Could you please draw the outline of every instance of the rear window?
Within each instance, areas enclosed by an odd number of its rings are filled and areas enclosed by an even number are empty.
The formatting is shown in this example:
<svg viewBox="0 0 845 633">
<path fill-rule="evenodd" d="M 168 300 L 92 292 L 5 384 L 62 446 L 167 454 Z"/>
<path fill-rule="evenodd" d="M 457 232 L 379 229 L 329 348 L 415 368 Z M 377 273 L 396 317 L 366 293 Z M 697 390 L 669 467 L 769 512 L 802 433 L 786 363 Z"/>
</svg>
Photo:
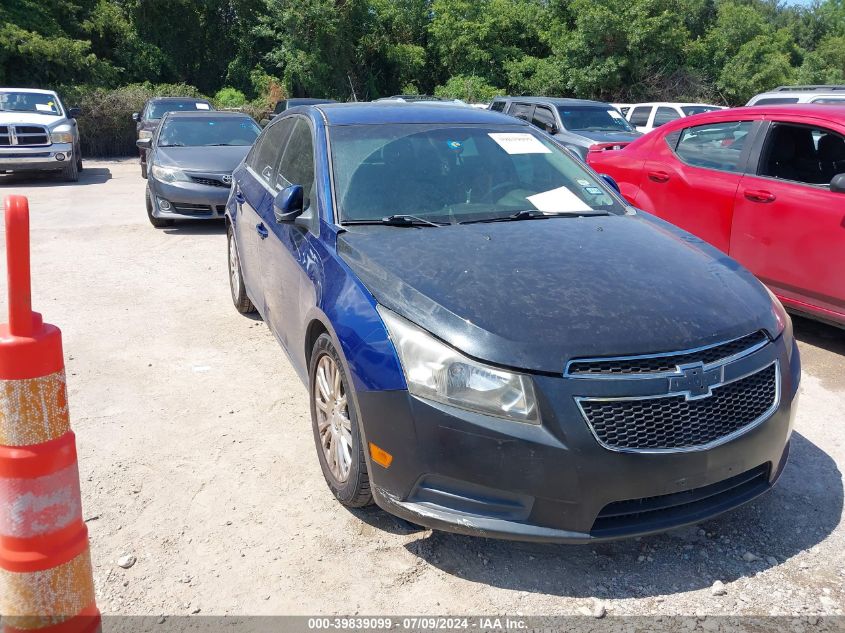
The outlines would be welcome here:
<svg viewBox="0 0 845 633">
<path fill-rule="evenodd" d="M 845 97 L 840 98 L 834 97 L 823 97 L 816 99 L 812 100 L 811 103 L 818 104 L 840 104 L 845 103 Z"/>
<path fill-rule="evenodd" d="M 165 113 L 176 111 L 208 111 L 213 109 L 207 101 L 201 100 L 192 99 L 188 100 L 173 100 L 153 102 L 149 104 L 144 118 L 151 120 L 155 120 L 160 119 Z"/>
<path fill-rule="evenodd" d="M 766 105 L 787 104 L 791 104 L 798 103 L 800 99 L 793 97 L 770 97 L 766 98 L 762 98 L 756 101 L 753 105 Z"/>
<path fill-rule="evenodd" d="M 748 121 L 721 122 L 696 126 L 684 129 L 674 150 L 676 155 L 686 164 L 699 167 L 731 172 L 740 171 L 739 161 L 747 138 L 753 123 Z"/>
<path fill-rule="evenodd" d="M 646 126 L 652 109 L 651 105 L 643 107 L 635 107 L 631 113 L 628 120 L 632 126 Z"/>
</svg>

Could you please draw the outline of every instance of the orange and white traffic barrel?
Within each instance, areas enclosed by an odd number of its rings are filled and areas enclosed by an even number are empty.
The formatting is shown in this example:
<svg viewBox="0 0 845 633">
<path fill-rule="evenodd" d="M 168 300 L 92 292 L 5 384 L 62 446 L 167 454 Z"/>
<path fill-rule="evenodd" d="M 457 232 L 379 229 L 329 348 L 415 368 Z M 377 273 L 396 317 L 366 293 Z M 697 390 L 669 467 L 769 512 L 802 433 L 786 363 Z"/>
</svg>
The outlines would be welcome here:
<svg viewBox="0 0 845 633">
<path fill-rule="evenodd" d="M 92 633 L 100 629 L 100 615 L 96 605 L 87 529 L 82 517 L 75 437 L 70 428 L 60 329 L 43 322 L 40 314 L 32 312 L 30 288 L 29 215 L 27 198 L 9 195 L 5 201 L 9 304 L 9 323 L 0 325 L 0 615 L 6 632 Z"/>
</svg>

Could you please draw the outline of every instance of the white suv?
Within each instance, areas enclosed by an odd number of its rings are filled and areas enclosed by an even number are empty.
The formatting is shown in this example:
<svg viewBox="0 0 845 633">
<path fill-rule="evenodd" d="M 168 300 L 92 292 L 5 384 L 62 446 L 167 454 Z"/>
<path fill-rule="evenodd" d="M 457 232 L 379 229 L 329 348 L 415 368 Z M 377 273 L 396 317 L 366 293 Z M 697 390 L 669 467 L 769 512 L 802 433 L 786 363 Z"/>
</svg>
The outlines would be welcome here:
<svg viewBox="0 0 845 633">
<path fill-rule="evenodd" d="M 754 96 L 748 102 L 746 106 L 807 103 L 826 104 L 840 104 L 845 105 L 845 85 L 806 85 L 804 86 L 781 86 L 771 91 Z"/>
<path fill-rule="evenodd" d="M 721 106 L 697 103 L 658 102 L 644 103 L 630 105 L 625 115 L 630 124 L 639 132 L 646 133 L 671 121 L 684 117 L 725 108 Z"/>
<path fill-rule="evenodd" d="M 82 167 L 78 128 L 75 118 L 79 113 L 79 108 L 65 109 L 56 93 L 46 90 L 15 88 L 0 88 L 0 173 L 8 171 L 58 171 L 67 181 L 77 181 Z"/>
</svg>

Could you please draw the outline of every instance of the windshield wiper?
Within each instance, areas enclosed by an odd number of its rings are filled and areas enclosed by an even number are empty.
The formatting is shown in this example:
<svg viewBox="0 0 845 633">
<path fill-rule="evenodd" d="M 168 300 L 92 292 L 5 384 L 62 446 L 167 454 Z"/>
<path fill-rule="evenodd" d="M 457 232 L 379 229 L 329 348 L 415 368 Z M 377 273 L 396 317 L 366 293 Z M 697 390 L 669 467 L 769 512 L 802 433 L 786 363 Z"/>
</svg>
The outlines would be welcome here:
<svg viewBox="0 0 845 633">
<path fill-rule="evenodd" d="M 234 146 L 234 144 L 230 143 L 212 143 L 208 144 L 203 145 L 205 146 Z"/>
<path fill-rule="evenodd" d="M 469 220 L 461 222 L 460 224 L 499 222 L 544 219 L 556 217 L 602 216 L 606 216 L 610 215 L 608 212 L 594 209 L 563 212 L 548 213 L 537 210 L 529 209 L 524 209 L 516 212 L 507 216 Z"/>
<path fill-rule="evenodd" d="M 430 226 L 439 227 L 449 223 L 431 221 L 414 215 L 402 214 L 395 214 L 378 219 L 345 221 L 344 225 L 377 225 L 400 226 Z"/>
<path fill-rule="evenodd" d="M 166 147 L 164 148 L 171 147 L 184 147 L 186 146 L 182 143 L 175 143 L 171 144 L 159 144 L 158 147 Z"/>
</svg>

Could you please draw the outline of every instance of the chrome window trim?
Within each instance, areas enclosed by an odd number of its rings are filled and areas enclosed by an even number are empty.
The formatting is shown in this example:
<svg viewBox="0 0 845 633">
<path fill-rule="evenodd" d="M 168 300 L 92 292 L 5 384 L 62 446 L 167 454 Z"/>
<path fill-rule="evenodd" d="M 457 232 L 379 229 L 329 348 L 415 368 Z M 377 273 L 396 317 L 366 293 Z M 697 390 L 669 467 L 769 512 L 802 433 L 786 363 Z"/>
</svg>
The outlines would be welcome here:
<svg viewBox="0 0 845 633">
<path fill-rule="evenodd" d="M 778 360 L 774 361 L 752 371 L 727 381 L 711 386 L 715 389 L 738 381 L 763 371 L 774 365 L 775 369 L 775 395 L 773 403 L 764 413 L 754 420 L 729 434 L 705 444 L 680 448 L 640 449 L 619 447 L 608 445 L 599 438 L 589 420 L 581 403 L 585 401 L 598 402 L 623 401 L 635 401 L 685 396 L 685 392 L 670 392 L 663 394 L 640 396 L 602 397 L 575 397 L 576 404 L 587 426 L 599 445 L 608 450 L 619 453 L 656 454 L 681 453 L 704 451 L 727 443 L 754 429 L 771 417 L 780 405 L 781 393 L 781 383 L 780 364 Z"/>
<path fill-rule="evenodd" d="M 755 333 L 750 333 L 745 335 L 717 343 L 675 352 L 664 352 L 652 354 L 632 355 L 608 357 L 577 358 L 569 360 L 566 364 L 563 375 L 567 378 L 576 379 L 605 380 L 633 380 L 683 376 L 682 366 L 688 366 L 690 362 L 677 364 L 674 371 L 632 373 L 619 373 L 615 374 L 607 373 L 570 373 L 570 366 L 575 363 L 591 363 L 660 358 L 692 354 L 735 342 Z M 768 336 L 763 330 L 766 339 L 740 352 L 703 365 L 704 371 L 720 366 L 728 364 L 757 352 L 771 342 Z"/>
</svg>

